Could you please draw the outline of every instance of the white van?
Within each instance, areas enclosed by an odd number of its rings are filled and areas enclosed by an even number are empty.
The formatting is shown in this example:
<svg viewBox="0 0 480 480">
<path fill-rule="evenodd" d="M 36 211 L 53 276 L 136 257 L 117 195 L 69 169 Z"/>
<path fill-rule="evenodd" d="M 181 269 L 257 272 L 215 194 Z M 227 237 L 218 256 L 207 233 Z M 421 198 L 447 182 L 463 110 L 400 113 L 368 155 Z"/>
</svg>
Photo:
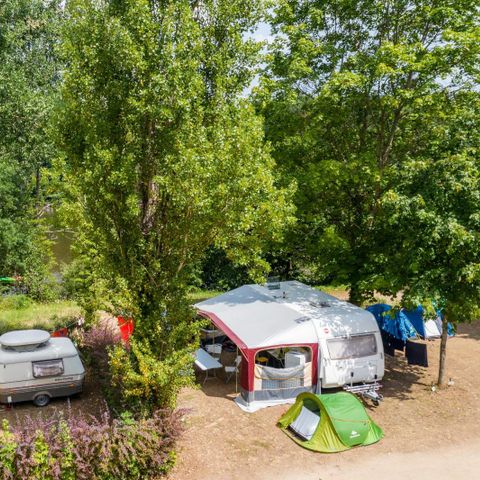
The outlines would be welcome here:
<svg viewBox="0 0 480 480">
<path fill-rule="evenodd" d="M 85 370 L 81 361 L 77 350 L 69 338 L 51 338 L 48 332 L 41 330 L 18 330 L 6 333 L 0 336 L 0 403 L 11 403 L 25 401 L 32 401 L 37 406 L 44 406 L 48 404 L 51 398 L 72 395 L 82 391 L 85 374 Z"/>
</svg>

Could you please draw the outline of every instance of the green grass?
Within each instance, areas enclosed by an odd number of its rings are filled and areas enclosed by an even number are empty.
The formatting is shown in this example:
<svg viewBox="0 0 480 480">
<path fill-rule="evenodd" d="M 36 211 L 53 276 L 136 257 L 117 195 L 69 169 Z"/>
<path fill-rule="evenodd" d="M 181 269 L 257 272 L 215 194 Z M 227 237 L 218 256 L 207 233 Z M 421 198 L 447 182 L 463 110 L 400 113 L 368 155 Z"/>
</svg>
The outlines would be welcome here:
<svg viewBox="0 0 480 480">
<path fill-rule="evenodd" d="M 194 303 L 200 302 L 213 297 L 220 295 L 225 292 L 213 290 L 199 290 L 197 291 L 193 291 L 188 294 L 188 297 L 191 302 Z"/>
<path fill-rule="evenodd" d="M 49 303 L 36 303 L 29 300 L 19 302 L 9 297 L 0 300 L 0 333 L 11 330 L 16 329 L 43 328 L 47 330 L 52 330 L 71 318 L 80 314 L 80 308 L 75 302 L 66 300 Z"/>
</svg>

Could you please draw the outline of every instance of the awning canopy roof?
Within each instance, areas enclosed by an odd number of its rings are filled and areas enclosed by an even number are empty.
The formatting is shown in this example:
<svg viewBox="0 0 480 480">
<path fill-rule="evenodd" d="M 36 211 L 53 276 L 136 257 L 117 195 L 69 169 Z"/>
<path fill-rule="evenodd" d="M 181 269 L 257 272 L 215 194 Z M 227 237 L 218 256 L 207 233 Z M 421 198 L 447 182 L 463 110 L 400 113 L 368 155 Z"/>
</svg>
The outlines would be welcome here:
<svg viewBox="0 0 480 480">
<path fill-rule="evenodd" d="M 195 305 L 199 312 L 208 317 L 232 339 L 241 348 L 257 349 L 281 345 L 318 343 L 319 338 L 345 336 L 379 330 L 372 314 L 362 309 L 296 281 L 280 282 L 280 288 L 273 290 L 261 285 L 246 285 L 216 297 L 206 300 Z"/>
</svg>

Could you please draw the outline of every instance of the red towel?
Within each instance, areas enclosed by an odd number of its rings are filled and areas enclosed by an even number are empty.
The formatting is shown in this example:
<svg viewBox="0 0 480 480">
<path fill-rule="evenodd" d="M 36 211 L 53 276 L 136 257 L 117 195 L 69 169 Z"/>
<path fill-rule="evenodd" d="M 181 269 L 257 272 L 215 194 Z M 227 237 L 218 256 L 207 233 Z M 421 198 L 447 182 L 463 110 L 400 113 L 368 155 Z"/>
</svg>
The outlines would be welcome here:
<svg viewBox="0 0 480 480">
<path fill-rule="evenodd" d="M 117 318 L 122 340 L 127 346 L 129 343 L 129 339 L 131 335 L 132 335 L 134 330 L 134 326 L 133 319 L 126 319 L 120 316 Z"/>
</svg>

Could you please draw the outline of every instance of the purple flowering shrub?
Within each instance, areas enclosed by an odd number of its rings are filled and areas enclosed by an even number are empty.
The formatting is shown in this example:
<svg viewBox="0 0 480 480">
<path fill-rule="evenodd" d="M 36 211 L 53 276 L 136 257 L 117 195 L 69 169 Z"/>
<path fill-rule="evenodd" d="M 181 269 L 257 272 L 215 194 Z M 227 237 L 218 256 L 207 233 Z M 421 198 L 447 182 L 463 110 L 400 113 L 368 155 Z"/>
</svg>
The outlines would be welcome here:
<svg viewBox="0 0 480 480">
<path fill-rule="evenodd" d="M 113 347 L 121 342 L 121 336 L 118 328 L 110 323 L 106 322 L 99 322 L 86 331 L 78 331 L 76 339 L 82 354 L 82 360 L 89 371 L 92 372 L 97 382 L 101 388 L 107 402 L 113 411 L 121 411 L 124 409 L 119 401 L 120 397 L 119 392 L 112 386 L 111 377 L 111 369 L 109 359 L 109 352 Z"/>
<path fill-rule="evenodd" d="M 98 323 L 88 330 L 82 333 L 79 339 L 82 351 L 87 352 L 93 365 L 102 371 L 108 364 L 108 353 L 109 349 L 122 341 L 119 329 L 107 322 L 101 322 L 103 323 Z"/>
<path fill-rule="evenodd" d="M 100 480 L 157 478 L 168 471 L 173 465 L 175 460 L 174 445 L 183 428 L 181 421 L 184 411 L 157 410 L 150 418 L 137 420 L 127 413 L 113 420 L 107 411 L 99 418 L 71 415 L 57 415 L 49 419 L 28 417 L 11 427 L 5 419 L 0 430 L 0 479 L 31 480 L 79 480 L 96 479 Z"/>
</svg>

